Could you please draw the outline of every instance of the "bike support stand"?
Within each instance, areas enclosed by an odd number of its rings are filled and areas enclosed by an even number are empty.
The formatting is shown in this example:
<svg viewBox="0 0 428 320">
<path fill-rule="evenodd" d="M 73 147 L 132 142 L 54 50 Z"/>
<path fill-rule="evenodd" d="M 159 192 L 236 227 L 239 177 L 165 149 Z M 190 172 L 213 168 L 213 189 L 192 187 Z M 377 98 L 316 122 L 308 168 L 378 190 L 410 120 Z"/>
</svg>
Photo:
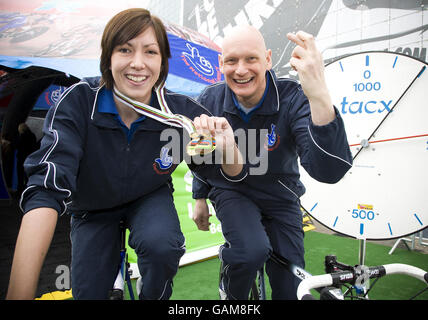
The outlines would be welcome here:
<svg viewBox="0 0 428 320">
<path fill-rule="evenodd" d="M 359 239 L 359 265 L 364 265 L 365 261 L 366 249 L 366 239 Z"/>
<path fill-rule="evenodd" d="M 365 267 L 366 247 L 366 239 L 359 239 L 359 263 L 358 267 L 360 268 L 364 268 L 368 269 Z M 358 288 L 355 285 L 355 289 L 358 295 L 362 295 L 363 297 L 368 298 L 368 293 L 370 284 L 369 280 L 368 282 L 365 281 L 361 284 L 362 286 Z"/>
<path fill-rule="evenodd" d="M 399 238 L 395 243 L 389 252 L 389 255 L 393 255 L 392 254 L 395 250 L 401 241 L 403 242 L 409 251 L 411 251 L 415 249 L 416 237 L 416 233 L 415 233 L 411 235 L 411 238 Z M 423 239 L 423 235 L 422 231 L 420 232 L 419 233 L 419 245 L 426 246 L 428 246 L 428 243 L 423 242 L 422 239 Z M 409 242 L 411 243 L 411 247 L 406 243 Z"/>
</svg>

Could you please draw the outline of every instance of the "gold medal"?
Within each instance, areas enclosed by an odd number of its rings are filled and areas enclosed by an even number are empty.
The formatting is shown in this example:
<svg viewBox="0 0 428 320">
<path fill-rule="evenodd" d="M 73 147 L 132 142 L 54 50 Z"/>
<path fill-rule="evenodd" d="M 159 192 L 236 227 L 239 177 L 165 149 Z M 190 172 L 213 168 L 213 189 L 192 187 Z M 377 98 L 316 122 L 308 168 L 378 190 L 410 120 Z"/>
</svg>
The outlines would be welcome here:
<svg viewBox="0 0 428 320">
<path fill-rule="evenodd" d="M 216 143 L 215 138 L 208 134 L 199 134 L 196 132 L 194 132 L 190 134 L 191 141 L 187 144 L 186 150 L 187 154 L 191 156 L 200 155 L 204 155 L 209 153 L 215 150 L 216 146 Z"/>
</svg>

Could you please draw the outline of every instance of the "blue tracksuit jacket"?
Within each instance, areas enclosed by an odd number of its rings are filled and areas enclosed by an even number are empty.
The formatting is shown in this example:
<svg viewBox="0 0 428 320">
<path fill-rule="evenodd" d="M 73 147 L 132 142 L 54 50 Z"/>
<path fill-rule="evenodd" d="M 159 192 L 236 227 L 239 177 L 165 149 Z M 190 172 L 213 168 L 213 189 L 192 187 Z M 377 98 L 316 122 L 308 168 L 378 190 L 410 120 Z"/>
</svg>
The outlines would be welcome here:
<svg viewBox="0 0 428 320">
<path fill-rule="evenodd" d="M 169 142 L 160 140 L 161 131 L 171 127 L 146 117 L 142 117 L 129 130 L 118 121 L 111 91 L 99 86 L 99 77 L 84 79 L 67 90 L 55 107 L 49 110 L 44 125 L 44 134 L 40 149 L 28 157 L 25 163 L 25 169 L 29 179 L 27 189 L 22 193 L 21 208 L 24 213 L 39 207 L 48 207 L 56 209 L 60 213 L 64 213 L 67 207 L 75 211 L 91 211 L 117 207 L 146 195 L 171 182 L 170 175 L 182 158 L 184 152 L 180 152 L 180 159 L 172 159 L 167 150 L 161 148 Z M 203 113 L 209 114 L 200 104 L 188 97 L 165 90 L 165 98 L 172 112 L 184 115 L 191 119 Z M 152 98 L 153 106 L 160 108 L 157 99 L 154 94 Z M 184 135 L 182 129 L 177 129 L 180 135 Z"/>
<path fill-rule="evenodd" d="M 247 138 L 251 135 L 250 130 L 255 128 L 256 139 L 247 140 L 244 170 L 236 177 L 228 177 L 218 164 L 215 169 L 210 171 L 208 167 L 194 174 L 197 179 L 193 179 L 193 198 L 208 198 L 209 191 L 217 188 L 235 190 L 240 192 L 255 200 L 287 200 L 296 201 L 306 191 L 299 177 L 298 156 L 301 164 L 313 178 L 321 182 L 334 183 L 340 180 L 352 165 L 352 159 L 343 122 L 336 108 L 336 119 L 324 126 L 316 126 L 311 121 L 309 103 L 301 87 L 297 82 L 290 79 L 277 79 L 273 71 L 268 71 L 266 75 L 268 83 L 263 103 L 247 117 L 237 107 L 234 95 L 224 81 L 207 87 L 201 94 L 198 99 L 214 116 L 225 117 L 235 131 L 240 130 L 240 134 L 245 133 Z M 252 175 L 250 170 L 255 168 L 261 164 L 256 161 L 256 157 L 263 157 L 268 164 L 267 171 L 262 175 Z M 248 150 L 256 144 L 256 152 L 252 153 Z M 237 142 L 241 150 L 243 140 Z M 264 134 L 259 129 L 265 129 Z"/>
</svg>

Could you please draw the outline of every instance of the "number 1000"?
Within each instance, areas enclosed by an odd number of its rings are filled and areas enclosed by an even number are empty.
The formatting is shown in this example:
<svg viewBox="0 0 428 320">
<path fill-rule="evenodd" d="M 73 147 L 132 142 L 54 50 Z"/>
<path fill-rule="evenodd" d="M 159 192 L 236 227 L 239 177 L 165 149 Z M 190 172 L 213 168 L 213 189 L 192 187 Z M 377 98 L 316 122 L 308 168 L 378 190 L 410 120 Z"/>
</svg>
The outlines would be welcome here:
<svg viewBox="0 0 428 320">
<path fill-rule="evenodd" d="M 377 91 L 379 91 L 381 88 L 381 83 L 379 82 L 373 82 L 375 83 L 369 82 L 365 83 L 361 82 L 359 83 L 357 83 L 353 84 L 353 85 L 355 92 L 372 91 L 372 90 Z"/>
</svg>

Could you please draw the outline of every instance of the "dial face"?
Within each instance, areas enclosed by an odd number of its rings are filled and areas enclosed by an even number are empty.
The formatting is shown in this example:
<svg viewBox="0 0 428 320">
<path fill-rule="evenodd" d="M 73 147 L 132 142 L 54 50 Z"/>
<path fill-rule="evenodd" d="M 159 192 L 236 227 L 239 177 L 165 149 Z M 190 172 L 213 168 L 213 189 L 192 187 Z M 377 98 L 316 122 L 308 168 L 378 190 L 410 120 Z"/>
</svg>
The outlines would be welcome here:
<svg viewBox="0 0 428 320">
<path fill-rule="evenodd" d="M 340 112 L 345 124 L 348 140 L 354 159 L 353 166 L 337 184 L 323 184 L 314 180 L 301 168 L 302 181 L 308 190 L 301 200 L 302 206 L 317 220 L 334 231 L 361 239 L 392 239 L 411 234 L 427 227 L 428 221 L 428 71 L 424 62 L 405 55 L 386 52 L 364 52 L 342 58 L 326 66 L 326 79 L 334 104 Z"/>
</svg>

